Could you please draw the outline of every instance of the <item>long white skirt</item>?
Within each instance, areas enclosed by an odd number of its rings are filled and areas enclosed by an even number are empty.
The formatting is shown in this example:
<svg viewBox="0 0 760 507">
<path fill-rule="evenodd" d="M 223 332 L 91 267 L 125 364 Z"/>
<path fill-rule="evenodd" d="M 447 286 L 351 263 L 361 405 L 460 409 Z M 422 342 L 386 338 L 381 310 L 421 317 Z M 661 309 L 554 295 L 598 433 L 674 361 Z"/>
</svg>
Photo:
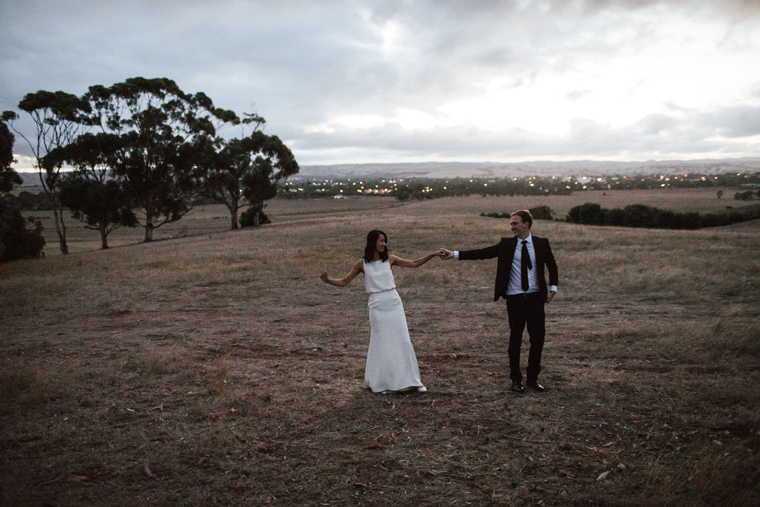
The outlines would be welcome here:
<svg viewBox="0 0 760 507">
<path fill-rule="evenodd" d="M 365 383 L 374 392 L 402 390 L 408 388 L 422 386 L 416 356 L 410 339 L 402 302 L 396 290 L 392 290 L 369 294 L 369 313 L 371 334 L 365 372 Z"/>
</svg>

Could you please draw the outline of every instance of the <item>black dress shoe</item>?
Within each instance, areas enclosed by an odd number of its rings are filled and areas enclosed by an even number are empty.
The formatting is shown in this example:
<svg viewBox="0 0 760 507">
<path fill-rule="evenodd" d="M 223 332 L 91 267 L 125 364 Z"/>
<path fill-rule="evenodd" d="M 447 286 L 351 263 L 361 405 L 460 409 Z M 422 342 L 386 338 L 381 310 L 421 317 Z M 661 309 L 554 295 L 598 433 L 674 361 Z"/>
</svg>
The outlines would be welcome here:
<svg viewBox="0 0 760 507">
<path fill-rule="evenodd" d="M 533 382 L 528 382 L 527 385 L 531 388 L 536 391 L 541 392 L 545 391 L 545 387 L 541 385 L 538 381 L 531 381 Z"/>
<path fill-rule="evenodd" d="M 514 381 L 513 380 L 511 389 L 516 392 L 522 393 L 524 392 L 524 388 L 521 381 Z"/>
</svg>

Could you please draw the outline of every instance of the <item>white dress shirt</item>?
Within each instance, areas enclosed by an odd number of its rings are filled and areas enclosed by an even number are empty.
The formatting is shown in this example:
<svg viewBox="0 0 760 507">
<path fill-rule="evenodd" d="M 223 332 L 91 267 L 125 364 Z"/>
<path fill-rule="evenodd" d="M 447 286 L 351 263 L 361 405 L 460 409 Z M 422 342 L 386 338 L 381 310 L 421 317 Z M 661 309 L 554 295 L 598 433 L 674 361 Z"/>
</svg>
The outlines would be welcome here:
<svg viewBox="0 0 760 507">
<path fill-rule="evenodd" d="M 517 238 L 518 239 L 512 263 L 509 283 L 507 291 L 507 295 L 512 295 L 537 292 L 540 291 L 535 251 L 532 239 L 532 235 L 529 234 L 527 238 L 523 239 Z M 532 266 L 528 271 L 529 283 L 529 287 L 527 291 L 523 291 L 521 285 L 521 273 L 522 251 L 523 241 L 527 241 L 527 247 Z M 551 292 L 557 292 L 557 285 L 552 285 L 547 289 Z M 459 260 L 459 250 L 453 252 L 455 258 Z"/>
</svg>

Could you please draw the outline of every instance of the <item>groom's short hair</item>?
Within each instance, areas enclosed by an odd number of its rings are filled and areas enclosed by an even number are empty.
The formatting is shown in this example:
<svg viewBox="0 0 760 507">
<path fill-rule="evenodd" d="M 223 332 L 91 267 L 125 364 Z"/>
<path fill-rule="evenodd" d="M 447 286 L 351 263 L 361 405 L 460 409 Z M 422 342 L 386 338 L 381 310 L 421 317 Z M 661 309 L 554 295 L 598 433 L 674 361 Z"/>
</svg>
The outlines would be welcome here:
<svg viewBox="0 0 760 507">
<path fill-rule="evenodd" d="M 529 230 L 532 226 L 533 218 L 531 214 L 528 210 L 520 210 L 512 213 L 511 212 L 511 216 L 517 216 L 521 217 L 522 222 L 528 224 L 528 226 Z"/>
</svg>

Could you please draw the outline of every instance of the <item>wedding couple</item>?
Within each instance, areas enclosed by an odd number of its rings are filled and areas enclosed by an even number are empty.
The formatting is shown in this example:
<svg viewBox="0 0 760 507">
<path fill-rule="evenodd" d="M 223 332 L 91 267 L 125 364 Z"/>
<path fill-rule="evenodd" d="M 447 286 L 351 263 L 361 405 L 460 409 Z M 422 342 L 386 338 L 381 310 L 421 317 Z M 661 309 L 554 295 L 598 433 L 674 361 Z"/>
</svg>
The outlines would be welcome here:
<svg viewBox="0 0 760 507">
<path fill-rule="evenodd" d="M 526 377 L 528 386 L 537 391 L 545 391 L 538 381 L 545 331 L 545 318 L 544 305 L 552 300 L 557 291 L 558 270 L 548 239 L 530 235 L 533 218 L 529 211 L 521 210 L 511 214 L 510 224 L 513 238 L 502 238 L 498 244 L 486 248 L 466 251 L 451 251 L 443 248 L 418 259 L 408 260 L 388 253 L 387 234 L 374 229 L 368 233 L 364 255 L 343 278 L 329 278 L 326 270 L 319 275 L 323 282 L 343 288 L 360 273 L 364 273 L 365 287 L 369 295 L 369 310 L 371 333 L 365 373 L 365 384 L 374 392 L 427 391 L 420 378 L 417 360 L 410 339 L 402 302 L 396 290 L 391 268 L 395 265 L 408 268 L 417 268 L 437 256 L 443 259 L 476 260 L 498 258 L 494 297 L 495 301 L 502 297 L 506 299 L 510 333 L 508 352 L 513 392 L 524 392 L 520 363 L 520 353 L 523 331 L 527 325 L 530 342 L 530 349 Z M 545 269 L 549 270 L 549 286 L 545 279 Z"/>
</svg>

